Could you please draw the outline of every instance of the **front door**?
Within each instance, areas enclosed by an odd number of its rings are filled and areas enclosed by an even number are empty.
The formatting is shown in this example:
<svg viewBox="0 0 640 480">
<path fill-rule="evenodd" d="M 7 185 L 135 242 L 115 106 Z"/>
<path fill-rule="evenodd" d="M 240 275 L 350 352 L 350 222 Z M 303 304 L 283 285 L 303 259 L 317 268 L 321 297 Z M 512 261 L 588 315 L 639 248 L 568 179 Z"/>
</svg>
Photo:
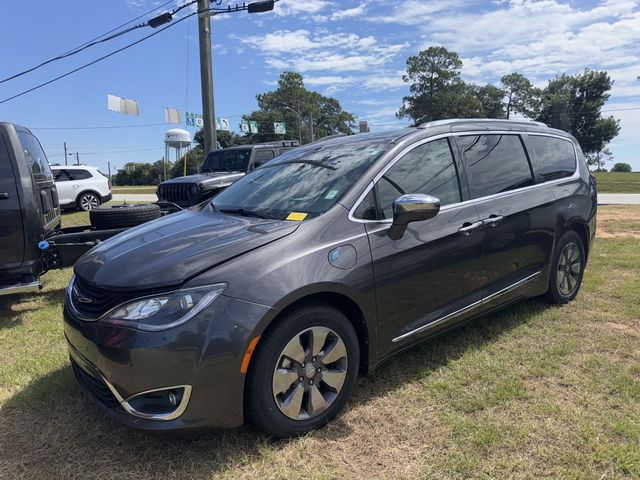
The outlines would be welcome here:
<svg viewBox="0 0 640 480">
<path fill-rule="evenodd" d="M 379 178 L 374 188 L 379 211 L 378 217 L 386 220 L 366 222 L 372 255 L 378 314 L 378 339 L 382 355 L 396 348 L 408 344 L 426 334 L 448 326 L 464 317 L 479 303 L 482 283 L 478 280 L 482 266 L 482 232 L 480 220 L 473 205 L 463 202 L 457 168 L 448 139 L 442 138 L 419 145 L 404 155 Z M 387 234 L 392 216 L 392 205 L 395 198 L 406 193 L 421 193 L 435 196 L 441 200 L 441 212 L 429 221 L 410 223 L 402 238 L 394 241 Z"/>
</svg>

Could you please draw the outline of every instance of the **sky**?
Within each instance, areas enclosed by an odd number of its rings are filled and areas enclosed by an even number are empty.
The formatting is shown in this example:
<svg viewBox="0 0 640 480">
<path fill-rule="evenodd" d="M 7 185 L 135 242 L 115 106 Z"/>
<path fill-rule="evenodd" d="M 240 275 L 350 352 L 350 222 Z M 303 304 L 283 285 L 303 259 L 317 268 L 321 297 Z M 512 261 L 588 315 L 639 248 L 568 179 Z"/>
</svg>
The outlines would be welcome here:
<svg viewBox="0 0 640 480">
<path fill-rule="evenodd" d="M 410 124 L 394 117 L 409 89 L 402 79 L 407 57 L 438 44 L 458 53 L 463 61 L 462 76 L 468 82 L 497 84 L 504 74 L 519 71 L 541 88 L 555 75 L 581 73 L 586 68 L 607 70 L 615 83 L 605 110 L 621 121 L 621 133 L 610 145 L 615 162 L 629 162 L 636 172 L 640 167 L 640 2 L 625 0 L 490 0 L 417 0 L 393 1 L 371 0 L 280 0 L 272 13 L 250 14 L 243 12 L 216 16 L 212 22 L 216 115 L 227 118 L 236 131 L 242 115 L 256 109 L 255 94 L 273 89 L 283 70 L 300 71 L 308 88 L 336 97 L 346 110 L 369 122 L 373 132 Z M 31 128 L 41 141 L 51 163 L 64 163 L 64 141 L 71 153 L 79 152 L 80 162 L 106 170 L 109 161 L 113 170 L 131 161 L 152 162 L 164 156 L 164 131 L 177 126 L 164 123 L 164 107 L 179 109 L 184 123 L 185 111 L 202 113 L 196 16 L 103 61 L 19 98 L 0 104 L 0 121 L 10 121 Z M 167 0 L 67 0 L 63 2 L 0 0 L 0 80 L 77 46 L 163 4 Z M 67 72 L 153 32 L 148 26 L 0 85 L 0 101 Z M 139 101 L 139 118 L 107 111 L 108 93 Z M 186 2 L 176 0 L 155 13 Z M 172 23 L 189 10 L 184 8 Z"/>
</svg>

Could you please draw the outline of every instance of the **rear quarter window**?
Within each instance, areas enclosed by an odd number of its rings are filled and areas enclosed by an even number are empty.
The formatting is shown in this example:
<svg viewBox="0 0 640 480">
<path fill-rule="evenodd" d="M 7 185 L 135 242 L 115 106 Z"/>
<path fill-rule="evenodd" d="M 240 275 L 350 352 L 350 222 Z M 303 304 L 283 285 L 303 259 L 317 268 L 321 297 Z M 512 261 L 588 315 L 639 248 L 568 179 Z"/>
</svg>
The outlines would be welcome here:
<svg viewBox="0 0 640 480">
<path fill-rule="evenodd" d="M 576 170 L 576 156 L 574 147 L 571 141 L 553 137 L 539 136 L 530 135 L 527 139 L 527 145 L 530 151 L 530 156 L 533 169 L 537 179 L 547 181 L 570 176 L 574 174 Z"/>
</svg>

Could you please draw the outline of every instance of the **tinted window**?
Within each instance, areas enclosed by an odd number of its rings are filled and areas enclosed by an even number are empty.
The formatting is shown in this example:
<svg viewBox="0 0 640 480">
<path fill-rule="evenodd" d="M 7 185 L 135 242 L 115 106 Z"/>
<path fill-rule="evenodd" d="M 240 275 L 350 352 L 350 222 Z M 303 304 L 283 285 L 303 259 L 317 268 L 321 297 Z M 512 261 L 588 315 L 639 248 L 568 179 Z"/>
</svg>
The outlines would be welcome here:
<svg viewBox="0 0 640 480">
<path fill-rule="evenodd" d="M 24 153 L 25 159 L 30 169 L 32 174 L 52 174 L 45 154 L 38 140 L 31 134 L 24 132 L 17 132 Z"/>
<path fill-rule="evenodd" d="M 532 177 L 528 161 L 518 135 L 480 135 L 478 136 L 464 136 L 458 137 L 465 161 L 466 171 L 472 199 L 520 188 L 533 184 Z"/>
<path fill-rule="evenodd" d="M 92 178 L 92 174 L 89 172 L 85 170 L 77 170 L 73 169 L 75 170 L 69 170 L 68 172 L 71 176 L 73 180 L 82 180 Z"/>
<path fill-rule="evenodd" d="M 243 172 L 247 170 L 251 155 L 252 150 L 249 148 L 243 148 L 241 149 L 226 149 L 215 151 L 209 154 L 202 169 L 203 172 L 225 172 L 236 171 Z"/>
<path fill-rule="evenodd" d="M 455 165 L 447 139 L 439 139 L 419 146 L 408 153 L 390 168 L 378 182 L 378 190 L 380 203 L 384 218 L 391 218 L 393 214 L 392 206 L 395 199 L 399 196 L 406 193 L 418 193 L 432 195 L 440 199 L 442 206 L 460 201 L 460 192 Z"/>
<path fill-rule="evenodd" d="M 536 175 L 539 175 L 544 181 L 570 176 L 576 171 L 576 159 L 573 145 L 570 141 L 557 138 L 541 136 L 534 136 L 530 135 L 527 140 L 527 144 L 530 148 L 532 166 Z"/>
<path fill-rule="evenodd" d="M 269 162 L 259 169 L 253 171 L 223 191 L 212 200 L 212 205 L 218 210 L 240 210 L 246 211 L 285 220 L 292 213 L 299 213 L 296 218 L 310 218 L 321 214 L 335 204 L 353 185 L 385 150 L 388 146 L 365 142 L 359 143 L 354 142 L 320 146 L 316 145 L 295 149 Z"/>
<path fill-rule="evenodd" d="M 262 164 L 274 158 L 275 155 L 273 150 L 258 150 L 255 152 L 254 159 L 254 164 L 257 166 Z"/>
<path fill-rule="evenodd" d="M 69 176 L 67 175 L 67 171 L 63 170 L 53 170 L 54 179 L 56 182 L 60 182 L 67 181 L 71 180 Z"/>
</svg>

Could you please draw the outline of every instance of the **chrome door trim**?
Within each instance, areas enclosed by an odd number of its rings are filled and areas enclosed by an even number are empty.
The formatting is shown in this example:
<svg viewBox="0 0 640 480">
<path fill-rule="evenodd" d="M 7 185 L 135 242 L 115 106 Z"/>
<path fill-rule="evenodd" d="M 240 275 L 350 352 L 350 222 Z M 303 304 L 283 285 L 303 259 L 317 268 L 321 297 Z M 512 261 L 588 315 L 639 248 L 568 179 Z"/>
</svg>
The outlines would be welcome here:
<svg viewBox="0 0 640 480">
<path fill-rule="evenodd" d="M 561 139 L 572 144 L 576 162 L 576 168 L 574 173 L 570 176 L 557 179 L 491 195 L 463 201 L 443 206 L 439 211 L 443 211 L 465 205 L 484 202 L 497 198 L 502 198 L 544 186 L 551 185 L 574 180 L 580 178 L 580 166 L 578 153 L 574 142 L 570 139 L 560 135 L 550 133 L 513 130 L 506 131 L 502 130 L 489 130 L 485 131 L 473 131 L 457 132 L 441 134 L 426 138 L 419 141 L 406 148 L 400 152 L 391 160 L 385 166 L 374 178 L 367 186 L 349 211 L 348 220 L 359 223 L 388 223 L 392 222 L 392 218 L 377 220 L 368 220 L 355 218 L 354 213 L 366 196 L 374 187 L 376 182 L 398 161 L 410 151 L 426 143 L 444 138 L 460 136 L 475 135 L 485 135 L 494 134 L 505 135 L 509 134 L 514 135 L 543 136 L 551 137 Z"/>
<path fill-rule="evenodd" d="M 437 319 L 408 332 L 397 337 L 392 340 L 393 344 L 438 325 L 450 319 L 454 318 L 463 314 L 482 305 L 484 305 L 528 283 L 542 274 L 541 270 L 534 273 L 494 293 L 451 313 Z"/>
</svg>

